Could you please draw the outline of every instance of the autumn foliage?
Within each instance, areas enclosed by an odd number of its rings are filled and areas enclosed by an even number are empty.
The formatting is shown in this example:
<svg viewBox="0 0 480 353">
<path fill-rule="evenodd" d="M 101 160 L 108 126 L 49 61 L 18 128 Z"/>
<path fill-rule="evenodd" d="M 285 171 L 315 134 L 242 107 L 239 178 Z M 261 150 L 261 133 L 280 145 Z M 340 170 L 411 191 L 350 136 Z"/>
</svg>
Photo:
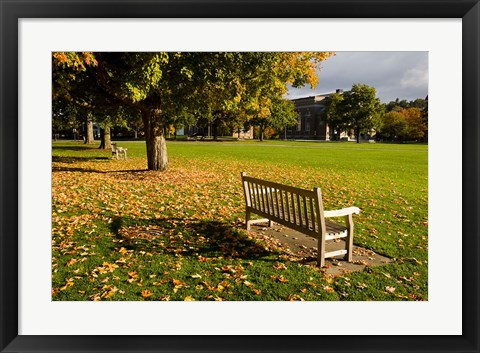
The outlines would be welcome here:
<svg viewBox="0 0 480 353">
<path fill-rule="evenodd" d="M 98 52 L 94 53 L 56 52 L 53 56 L 53 99 L 63 99 L 88 109 L 94 115 L 118 114 L 118 110 L 133 109 L 136 116 L 141 116 L 145 132 L 148 164 L 150 170 L 167 170 L 168 166 L 165 132 L 171 124 L 184 124 L 204 118 L 216 124 L 223 122 L 241 125 L 255 118 L 268 118 L 273 110 L 272 101 L 286 93 L 288 85 L 299 87 L 307 85 L 316 87 L 321 62 L 332 56 L 333 52 L 162 52 L 126 53 Z"/>
<path fill-rule="evenodd" d="M 378 144 L 365 150 L 360 145 L 300 143 L 219 143 L 170 142 L 172 166 L 166 173 L 148 171 L 144 145 L 137 142 L 123 143 L 129 150 L 129 159 L 117 161 L 107 152 L 76 143 L 56 142 L 53 147 L 52 184 L 52 300 L 173 300 L 177 301 L 270 300 L 428 300 L 428 224 L 427 149 L 420 146 L 391 147 Z M 309 189 L 321 185 L 326 209 L 334 209 L 354 204 L 363 210 L 356 219 L 355 244 L 395 259 L 391 265 L 366 268 L 364 272 L 354 273 L 340 270 L 340 275 L 331 276 L 317 266 L 316 258 L 308 259 L 292 252 L 259 229 L 249 232 L 244 229 L 244 202 L 240 179 L 240 171 L 270 180 Z"/>
</svg>

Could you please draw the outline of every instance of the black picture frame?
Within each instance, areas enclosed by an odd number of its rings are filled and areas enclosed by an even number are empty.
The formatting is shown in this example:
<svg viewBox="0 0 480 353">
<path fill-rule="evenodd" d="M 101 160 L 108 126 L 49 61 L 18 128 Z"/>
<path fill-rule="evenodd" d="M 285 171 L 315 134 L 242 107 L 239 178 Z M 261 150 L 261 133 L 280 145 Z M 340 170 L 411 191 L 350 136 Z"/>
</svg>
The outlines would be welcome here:
<svg viewBox="0 0 480 353">
<path fill-rule="evenodd" d="M 0 230 L 0 352 L 236 352 L 467 352 L 479 352 L 479 243 L 478 239 L 479 131 L 479 80 L 480 6 L 478 0 L 299 0 L 230 0 L 154 0 L 146 1 L 30 0 L 24 1 L 0 0 L 1 24 L 0 63 L 1 67 L 0 126 Z M 462 132 L 464 136 L 462 148 L 463 167 L 462 171 L 463 195 L 462 274 L 463 290 L 462 335 L 456 336 L 221 336 L 28 336 L 18 335 L 18 151 L 18 19 L 23 18 L 158 18 L 164 18 L 334 18 L 462 18 L 462 73 L 463 105 Z"/>
</svg>

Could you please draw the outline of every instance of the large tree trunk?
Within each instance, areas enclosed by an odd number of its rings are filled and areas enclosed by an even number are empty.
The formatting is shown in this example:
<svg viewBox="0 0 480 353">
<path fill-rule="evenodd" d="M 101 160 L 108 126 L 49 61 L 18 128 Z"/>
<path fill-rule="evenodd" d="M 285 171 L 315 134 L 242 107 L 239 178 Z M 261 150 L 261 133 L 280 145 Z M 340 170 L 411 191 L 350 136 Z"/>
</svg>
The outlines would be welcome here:
<svg viewBox="0 0 480 353">
<path fill-rule="evenodd" d="M 166 143 L 163 127 L 159 123 L 160 119 L 154 114 L 161 114 L 158 112 L 142 112 L 142 118 L 144 123 L 146 142 L 147 153 L 148 169 L 153 170 L 165 171 L 168 167 L 168 161 Z"/>
<path fill-rule="evenodd" d="M 165 171 L 168 167 L 168 159 L 167 155 L 166 142 L 164 134 L 163 133 L 159 135 L 154 135 L 148 134 L 146 140 L 147 151 L 148 169 L 153 170 Z"/>
<path fill-rule="evenodd" d="M 360 143 L 360 131 L 358 128 L 356 131 L 355 129 L 356 138 L 356 142 L 359 143 Z"/>
<path fill-rule="evenodd" d="M 101 140 L 100 144 L 99 149 L 111 149 L 111 141 L 110 128 L 111 127 L 107 126 L 103 129 L 101 129 Z"/>
<path fill-rule="evenodd" d="M 93 123 L 93 118 L 91 114 L 92 113 L 88 113 L 87 118 L 84 136 L 85 136 L 85 140 L 84 143 L 87 144 L 92 144 L 96 143 L 94 142 Z"/>
</svg>

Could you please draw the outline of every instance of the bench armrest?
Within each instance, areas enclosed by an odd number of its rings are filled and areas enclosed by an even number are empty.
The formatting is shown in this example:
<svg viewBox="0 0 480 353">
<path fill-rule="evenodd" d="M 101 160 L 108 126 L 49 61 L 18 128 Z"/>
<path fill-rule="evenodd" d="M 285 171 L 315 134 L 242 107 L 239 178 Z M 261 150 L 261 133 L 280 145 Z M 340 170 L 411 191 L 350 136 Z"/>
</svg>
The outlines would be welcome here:
<svg viewBox="0 0 480 353">
<path fill-rule="evenodd" d="M 344 209 L 336 210 L 324 211 L 324 216 L 325 218 L 330 217 L 337 217 L 346 216 L 355 213 L 355 214 L 359 214 L 360 213 L 360 209 L 357 207 L 349 207 Z"/>
</svg>

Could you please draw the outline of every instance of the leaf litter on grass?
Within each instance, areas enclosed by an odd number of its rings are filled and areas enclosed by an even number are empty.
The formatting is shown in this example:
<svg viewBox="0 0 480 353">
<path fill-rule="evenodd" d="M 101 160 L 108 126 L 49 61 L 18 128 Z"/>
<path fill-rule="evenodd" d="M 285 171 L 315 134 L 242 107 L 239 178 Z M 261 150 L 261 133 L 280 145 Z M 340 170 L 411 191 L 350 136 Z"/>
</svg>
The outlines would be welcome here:
<svg viewBox="0 0 480 353">
<path fill-rule="evenodd" d="M 333 169 L 296 168 L 295 173 L 285 173 L 285 166 L 275 163 L 235 160 L 215 160 L 207 156 L 191 160 L 173 155 L 170 170 L 162 173 L 145 171 L 145 158 L 132 158 L 121 163 L 115 160 L 95 161 L 53 162 L 52 185 L 52 295 L 54 300 L 181 300 L 190 297 L 197 300 L 318 300 L 324 298 L 353 300 L 368 300 L 357 291 L 366 291 L 386 300 L 425 300 L 427 242 L 426 187 L 420 197 L 408 194 L 408 185 L 385 178 L 390 187 L 387 195 L 381 179 L 370 180 Z M 356 220 L 355 243 L 398 259 L 390 279 L 384 276 L 375 277 L 381 288 L 374 286 L 357 274 L 344 274 L 351 281 L 343 282 L 337 277 L 330 284 L 315 265 L 304 265 L 273 239 L 241 229 L 244 215 L 243 193 L 239 179 L 240 170 L 259 177 L 304 188 L 322 186 L 325 207 L 331 209 L 356 205 L 363 210 Z M 187 284 L 175 289 L 173 279 Z M 411 282 L 401 278 L 423 278 Z M 389 290 L 398 286 L 398 280 L 404 289 Z M 381 202 L 393 195 L 390 202 Z M 315 283 L 315 287 L 304 283 Z"/>
</svg>

